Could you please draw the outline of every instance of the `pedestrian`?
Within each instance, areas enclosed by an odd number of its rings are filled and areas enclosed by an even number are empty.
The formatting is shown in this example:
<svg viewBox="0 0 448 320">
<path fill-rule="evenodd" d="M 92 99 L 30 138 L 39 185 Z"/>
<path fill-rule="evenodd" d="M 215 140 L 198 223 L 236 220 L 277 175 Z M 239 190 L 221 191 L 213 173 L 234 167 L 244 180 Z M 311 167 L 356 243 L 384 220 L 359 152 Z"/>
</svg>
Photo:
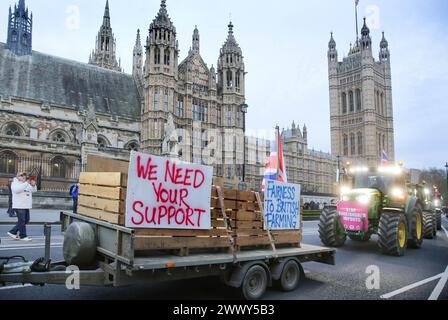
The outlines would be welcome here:
<svg viewBox="0 0 448 320">
<path fill-rule="evenodd" d="M 75 183 L 70 189 L 70 195 L 72 196 L 73 200 L 73 213 L 77 214 L 78 201 L 79 193 L 79 187 L 78 183 Z"/>
<path fill-rule="evenodd" d="M 13 181 L 13 179 L 9 179 L 8 182 L 8 207 L 7 214 L 12 218 L 17 216 L 14 210 L 13 209 L 12 202 L 13 204 L 12 199 L 13 195 L 12 194 L 11 185 Z"/>
<path fill-rule="evenodd" d="M 30 209 L 32 209 L 32 193 L 37 192 L 36 181 L 34 180 L 29 180 L 27 173 L 19 173 L 13 181 L 11 186 L 12 194 L 12 204 L 13 210 L 17 213 L 18 221 L 16 225 L 7 235 L 16 240 L 26 241 L 28 242 L 33 240 L 27 236 L 26 227 L 30 220 Z"/>
</svg>

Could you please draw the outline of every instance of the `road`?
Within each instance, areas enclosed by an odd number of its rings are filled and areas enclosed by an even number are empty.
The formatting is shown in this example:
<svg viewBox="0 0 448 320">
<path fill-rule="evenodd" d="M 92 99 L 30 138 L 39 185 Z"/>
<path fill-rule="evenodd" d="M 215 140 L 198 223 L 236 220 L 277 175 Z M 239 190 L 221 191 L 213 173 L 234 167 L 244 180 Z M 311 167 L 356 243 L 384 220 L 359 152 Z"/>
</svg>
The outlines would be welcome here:
<svg viewBox="0 0 448 320">
<path fill-rule="evenodd" d="M 424 241 L 423 249 L 409 249 L 404 257 L 391 257 L 382 255 L 377 251 L 376 236 L 368 243 L 357 243 L 347 240 L 345 247 L 338 249 L 336 266 L 328 266 L 315 263 L 304 263 L 306 277 L 295 292 L 285 293 L 270 288 L 264 299 L 273 300 L 332 300 L 336 299 L 351 300 L 403 299 L 410 300 L 442 299 L 448 301 L 448 284 L 443 281 L 448 275 L 448 221 L 444 216 L 443 223 L 445 230 L 439 231 L 437 239 Z M 230 300 L 235 298 L 235 290 L 224 286 L 215 277 L 205 279 L 178 281 L 147 285 L 140 285 L 127 288 L 107 288 L 83 287 L 79 290 L 68 290 L 63 286 L 50 285 L 45 287 L 21 286 L 0 287 L 0 300 L 13 299 L 50 299 L 93 300 L 98 299 L 113 300 L 117 299 L 158 300 L 171 299 L 190 300 L 219 299 Z M 29 226 L 29 235 L 35 239 L 32 243 L 20 243 L 6 238 L 7 227 L 0 226 L 1 243 L 0 248 L 0 256 L 22 255 L 31 261 L 44 255 L 43 227 Z M 321 245 L 317 232 L 317 221 L 304 222 L 304 243 Z M 63 238 L 59 227 L 53 229 L 52 260 L 62 260 L 62 246 Z M 379 274 L 379 289 L 367 289 L 366 282 L 369 275 L 366 271 L 369 266 L 376 266 Z M 4 214 L 0 213 L 0 220 L 4 219 Z M 53 217 L 58 215 L 53 212 Z"/>
</svg>

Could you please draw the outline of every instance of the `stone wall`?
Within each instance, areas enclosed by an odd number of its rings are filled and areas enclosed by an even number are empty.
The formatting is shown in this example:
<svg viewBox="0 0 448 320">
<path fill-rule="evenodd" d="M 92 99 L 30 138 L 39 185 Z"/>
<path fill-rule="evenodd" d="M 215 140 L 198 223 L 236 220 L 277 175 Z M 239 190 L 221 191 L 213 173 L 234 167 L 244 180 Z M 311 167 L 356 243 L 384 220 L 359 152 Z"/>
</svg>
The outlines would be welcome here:
<svg viewBox="0 0 448 320">
<path fill-rule="evenodd" d="M 33 208 L 36 209 L 66 210 L 72 209 L 72 200 L 71 196 L 67 193 L 51 192 L 38 192 L 33 195 Z M 4 190 L 0 190 L 0 208 L 8 208 L 8 193 Z"/>
</svg>

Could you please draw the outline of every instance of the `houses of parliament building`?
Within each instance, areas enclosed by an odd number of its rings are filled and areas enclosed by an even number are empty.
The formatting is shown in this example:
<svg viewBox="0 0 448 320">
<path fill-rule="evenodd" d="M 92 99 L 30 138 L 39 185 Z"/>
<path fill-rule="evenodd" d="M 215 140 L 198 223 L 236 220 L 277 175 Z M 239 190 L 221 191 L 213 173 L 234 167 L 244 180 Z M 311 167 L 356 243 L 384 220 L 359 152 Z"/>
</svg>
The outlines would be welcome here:
<svg viewBox="0 0 448 320">
<path fill-rule="evenodd" d="M 23 0 L 19 0 L 18 4 L 9 9 L 6 43 L 0 43 L 0 186 L 18 171 L 34 172 L 42 177 L 41 190 L 66 190 L 68 185 L 76 181 L 90 154 L 127 160 L 131 149 L 159 155 L 174 156 L 184 161 L 213 165 L 215 176 L 252 182 L 257 188 L 261 182 L 265 164 L 270 152 L 270 141 L 245 136 L 247 107 L 245 93 L 246 71 L 243 52 L 238 43 L 234 25 L 230 22 L 227 27 L 227 36 L 217 54 L 217 64 L 209 66 L 202 58 L 200 33 L 197 27 L 193 30 L 191 48 L 185 58 L 180 61 L 177 31 L 169 15 L 166 0 L 161 1 L 160 7 L 147 32 L 137 32 L 133 53 L 132 74 L 124 73 L 116 53 L 116 39 L 113 32 L 109 5 L 107 1 L 95 44 L 87 63 L 78 62 L 32 50 L 33 38 L 33 16 Z M 294 124 L 290 129 L 284 131 L 285 155 L 290 182 L 299 183 L 311 192 L 333 194 L 337 165 L 336 152 L 344 152 L 345 145 L 333 140 L 333 147 L 338 150 L 332 154 L 308 150 L 307 128 L 300 128 Z M 332 133 L 345 137 L 340 128 L 345 116 L 335 114 L 339 100 L 336 91 L 336 66 L 331 58 Z M 387 135 L 390 131 L 386 119 L 384 130 L 387 145 L 391 143 Z M 333 57 L 336 49 L 330 44 L 329 57 Z M 370 142 L 362 140 L 367 155 Z M 386 100 L 388 92 L 385 85 Z"/>
</svg>

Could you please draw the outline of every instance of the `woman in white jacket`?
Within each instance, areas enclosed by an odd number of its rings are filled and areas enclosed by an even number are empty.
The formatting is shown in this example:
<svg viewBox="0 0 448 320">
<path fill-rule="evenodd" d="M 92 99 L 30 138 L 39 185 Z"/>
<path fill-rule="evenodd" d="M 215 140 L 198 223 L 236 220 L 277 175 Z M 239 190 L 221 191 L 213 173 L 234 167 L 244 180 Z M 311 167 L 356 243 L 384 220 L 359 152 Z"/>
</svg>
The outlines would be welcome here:
<svg viewBox="0 0 448 320">
<path fill-rule="evenodd" d="M 17 212 L 18 221 L 17 225 L 7 234 L 15 240 L 28 241 L 32 241 L 32 239 L 27 236 L 26 230 L 26 226 L 30 220 L 30 209 L 32 209 L 32 193 L 37 192 L 36 181 L 28 181 L 28 177 L 26 173 L 20 173 L 13 181 L 11 187 L 13 198 L 13 209 Z"/>
</svg>

